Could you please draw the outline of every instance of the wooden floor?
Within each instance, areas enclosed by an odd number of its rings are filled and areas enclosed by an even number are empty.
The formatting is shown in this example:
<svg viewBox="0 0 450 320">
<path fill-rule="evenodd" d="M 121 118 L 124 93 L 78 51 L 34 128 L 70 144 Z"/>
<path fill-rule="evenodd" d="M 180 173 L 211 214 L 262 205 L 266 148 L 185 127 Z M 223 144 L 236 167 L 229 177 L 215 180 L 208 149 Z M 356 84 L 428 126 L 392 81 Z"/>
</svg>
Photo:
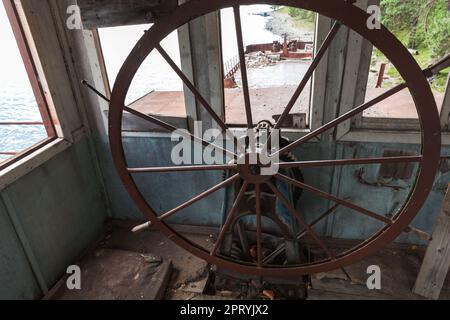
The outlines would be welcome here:
<svg viewBox="0 0 450 320">
<path fill-rule="evenodd" d="M 48 299 L 150 299 L 156 297 L 181 300 L 228 299 L 235 297 L 240 293 L 229 292 L 213 296 L 204 295 L 202 291 L 207 280 L 209 267 L 204 261 L 192 256 L 156 231 L 148 231 L 135 234 L 130 233 L 129 223 L 114 223 L 98 246 L 79 263 L 85 277 L 82 291 L 75 294 L 66 291 L 64 278 L 52 291 Z M 376 255 L 354 265 L 345 268 L 352 279 L 350 282 L 340 270 L 312 276 L 312 288 L 309 292 L 309 300 L 338 299 L 422 299 L 411 292 L 419 271 L 425 248 L 412 246 L 396 245 L 383 250 Z M 367 275 L 366 270 L 369 265 L 378 265 L 381 269 L 381 290 L 368 290 L 366 285 Z M 212 238 L 203 228 L 202 234 L 184 234 L 191 240 L 205 247 L 210 247 L 214 244 Z M 440 299 L 450 299 L 450 278 L 448 278 L 441 295 Z M 341 241 L 336 244 L 338 250 L 349 245 L 350 241 Z M 152 290 L 148 290 L 148 283 L 152 283 Z"/>
</svg>

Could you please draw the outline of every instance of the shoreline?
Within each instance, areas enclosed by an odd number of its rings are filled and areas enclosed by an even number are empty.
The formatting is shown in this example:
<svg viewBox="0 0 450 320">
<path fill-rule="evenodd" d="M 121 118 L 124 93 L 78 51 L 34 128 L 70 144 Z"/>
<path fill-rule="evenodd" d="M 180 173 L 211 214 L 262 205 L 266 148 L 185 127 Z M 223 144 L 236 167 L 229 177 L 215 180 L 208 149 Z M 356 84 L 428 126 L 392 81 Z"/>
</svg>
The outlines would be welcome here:
<svg viewBox="0 0 450 320">
<path fill-rule="evenodd" d="M 313 40 L 314 36 L 314 31 L 304 29 L 300 29 L 296 24 L 297 24 L 296 20 L 287 13 L 277 10 L 269 13 L 269 18 L 266 24 L 265 28 L 269 31 L 278 36 L 283 37 L 286 33 L 288 38 L 297 39 L 308 39 Z"/>
</svg>

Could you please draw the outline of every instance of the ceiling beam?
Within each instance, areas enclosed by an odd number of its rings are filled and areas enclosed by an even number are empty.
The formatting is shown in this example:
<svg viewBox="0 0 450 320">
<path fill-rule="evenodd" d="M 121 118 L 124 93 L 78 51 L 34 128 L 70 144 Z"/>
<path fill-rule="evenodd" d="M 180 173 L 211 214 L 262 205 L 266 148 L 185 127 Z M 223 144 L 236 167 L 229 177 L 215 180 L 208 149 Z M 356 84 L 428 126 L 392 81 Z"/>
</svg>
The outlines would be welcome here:
<svg viewBox="0 0 450 320">
<path fill-rule="evenodd" d="M 154 23 L 159 18 L 166 14 L 170 13 L 178 4 L 178 0 L 76 0 L 79 7 L 84 30 L 85 29 L 94 29 L 98 28 L 131 25 Z"/>
</svg>

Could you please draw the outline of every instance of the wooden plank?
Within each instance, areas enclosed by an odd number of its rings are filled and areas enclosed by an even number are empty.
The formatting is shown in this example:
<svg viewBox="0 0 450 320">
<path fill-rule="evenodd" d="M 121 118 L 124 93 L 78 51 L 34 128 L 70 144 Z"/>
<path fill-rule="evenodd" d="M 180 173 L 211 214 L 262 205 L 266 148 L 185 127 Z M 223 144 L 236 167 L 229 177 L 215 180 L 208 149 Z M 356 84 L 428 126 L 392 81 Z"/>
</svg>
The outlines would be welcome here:
<svg viewBox="0 0 450 320">
<path fill-rule="evenodd" d="M 373 50 L 374 48 L 372 44 L 368 40 L 364 39 L 362 44 L 361 53 L 360 51 L 361 56 L 359 66 L 358 77 L 356 85 L 354 105 L 362 105 L 365 101 L 368 84 L 368 80 L 369 76 Z M 359 114 L 352 119 L 352 123 L 350 128 L 355 127 L 359 128 L 362 123 L 362 118 L 363 114 Z M 381 0 L 368 0 L 367 7 L 373 5 L 379 5 Z"/>
<path fill-rule="evenodd" d="M 193 56 L 190 38 L 190 28 L 188 23 L 178 29 L 178 38 L 180 54 L 181 64 L 181 68 L 183 72 L 188 78 L 192 83 L 195 83 L 193 70 L 194 70 L 193 62 L 192 56 Z M 194 133 L 194 123 L 199 117 L 197 111 L 197 103 L 195 98 L 191 91 L 184 85 L 183 87 L 184 97 L 185 103 L 186 113 L 188 117 L 188 126 L 190 131 Z"/>
<path fill-rule="evenodd" d="M 345 113 L 364 102 L 365 95 L 365 91 L 369 74 L 372 47 L 369 42 L 353 30 L 350 30 L 347 45 L 347 53 L 345 65 L 345 69 L 343 78 L 341 98 L 339 109 L 340 115 Z M 336 139 L 339 139 L 345 135 L 351 128 L 352 120 L 347 120 L 337 127 Z M 364 10 L 366 10 L 368 6 L 379 0 L 362 0 L 355 4 L 355 5 Z M 363 84 L 364 95 L 358 94 L 361 89 L 360 84 Z M 369 54 L 366 53 L 369 49 Z"/>
<path fill-rule="evenodd" d="M 77 0 L 77 4 L 80 9 L 81 18 L 84 29 L 92 29 L 106 27 L 129 25 L 144 24 L 152 23 L 162 16 L 171 12 L 178 4 L 176 0 Z"/>
<path fill-rule="evenodd" d="M 351 110 L 355 105 L 355 96 L 360 62 L 362 55 L 361 56 L 363 42 L 363 38 L 358 34 L 351 30 L 349 34 L 347 45 L 347 54 L 345 66 L 345 71 L 343 77 L 341 99 L 339 109 L 340 115 L 341 115 Z M 351 120 L 347 120 L 339 125 L 337 128 L 336 139 L 339 139 L 349 131 L 351 126 Z"/>
<path fill-rule="evenodd" d="M 311 88 L 310 126 L 311 131 L 323 126 L 323 118 L 326 90 L 326 84 L 328 64 L 328 51 L 327 51 L 315 71 L 313 76 Z M 331 28 L 332 21 L 327 17 L 321 15 L 317 15 L 316 18 L 315 41 L 315 52 L 317 52 Z"/>
<path fill-rule="evenodd" d="M 376 117 L 365 117 L 364 120 L 359 128 L 363 129 L 386 130 L 392 129 L 394 128 L 392 123 L 393 119 L 395 122 L 395 130 L 402 131 L 415 131 L 420 128 L 420 124 L 418 119 L 411 119 L 397 118 L 395 119 L 384 117 L 374 118 Z"/>
<path fill-rule="evenodd" d="M 182 70 L 212 107 L 219 117 L 225 119 L 225 113 L 223 83 L 223 67 L 221 41 L 220 12 L 213 12 L 196 19 L 184 25 L 178 29 L 178 35 Z M 219 127 L 203 106 L 197 102 L 190 90 L 185 86 L 184 88 L 186 111 L 189 123 L 189 130 L 193 131 L 194 127 L 194 121 L 202 121 L 203 131 L 212 128 L 219 128 Z"/>
<path fill-rule="evenodd" d="M 442 208 L 430 243 L 428 247 L 417 279 L 413 291 L 415 293 L 422 296 L 433 299 L 438 299 L 450 267 L 450 183 L 449 185 L 444 200 Z"/>
<path fill-rule="evenodd" d="M 328 54 L 328 62 L 326 82 L 325 102 L 323 112 L 323 123 L 325 124 L 335 119 L 339 111 L 339 107 L 341 102 L 341 95 L 346 67 L 346 62 L 348 43 L 349 33 L 350 31 L 348 27 L 342 26 L 330 46 Z M 335 128 L 327 131 L 328 132 L 323 133 L 321 139 L 324 141 L 330 141 L 334 140 L 334 134 L 337 128 Z"/>
</svg>

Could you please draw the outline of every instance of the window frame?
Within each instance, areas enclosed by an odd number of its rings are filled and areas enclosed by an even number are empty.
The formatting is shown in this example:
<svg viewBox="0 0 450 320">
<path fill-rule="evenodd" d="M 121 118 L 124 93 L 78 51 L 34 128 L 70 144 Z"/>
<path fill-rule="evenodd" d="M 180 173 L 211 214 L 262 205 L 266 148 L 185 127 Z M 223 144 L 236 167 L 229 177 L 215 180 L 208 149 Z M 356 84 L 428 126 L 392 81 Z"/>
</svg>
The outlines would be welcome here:
<svg viewBox="0 0 450 320">
<path fill-rule="evenodd" d="M 363 117 L 363 114 L 359 114 L 350 121 L 350 125 L 345 128 L 340 127 L 341 132 L 337 137 L 337 141 L 364 142 L 395 143 L 418 144 L 422 144 L 422 138 L 420 124 L 418 119 L 394 118 L 377 118 Z M 440 119 L 442 134 L 442 145 L 450 145 L 450 77 L 449 75 L 448 79 L 441 110 L 439 115 Z M 359 69 L 358 77 L 364 76 L 368 77 L 369 69 L 363 70 Z M 366 88 L 363 89 L 363 96 L 365 99 Z M 345 109 L 341 114 L 351 109 Z M 356 107 L 357 103 L 353 105 Z"/>
<path fill-rule="evenodd" d="M 413 131 L 421 132 L 420 123 L 418 119 L 406 118 L 382 118 L 366 117 L 362 114 L 357 115 L 352 124 L 352 128 L 358 130 L 391 130 L 401 132 L 406 131 L 415 132 Z M 450 79 L 450 75 L 448 76 L 446 89 L 444 92 L 444 100 L 443 100 L 439 116 L 441 120 L 441 129 L 444 133 L 449 130 L 450 105 L 450 94 L 449 89 Z"/>
<path fill-rule="evenodd" d="M 372 45 L 352 30 L 348 30 L 345 34 L 341 35 L 346 42 L 343 56 L 335 57 L 327 52 L 314 73 L 311 87 L 309 125 L 307 129 L 290 129 L 286 130 L 291 139 L 297 139 L 329 122 L 328 115 L 341 115 L 364 102 L 373 49 Z M 328 137 L 323 134 L 310 142 L 327 140 L 338 141 L 392 143 L 421 144 L 421 136 L 420 127 L 417 119 L 389 119 L 390 125 L 378 119 L 364 118 L 361 114 L 337 126 L 333 134 Z M 441 112 L 442 145 L 450 145 L 450 76 L 449 78 Z M 315 51 L 319 47 L 332 25 L 331 19 L 317 14 L 314 39 Z M 328 77 L 333 66 L 341 66 L 339 70 L 342 74 L 339 84 L 331 94 L 327 92 L 332 85 Z M 127 136 L 161 137 L 171 135 L 161 132 L 126 132 Z M 363 0 L 355 4 L 364 10 L 370 5 L 378 5 L 380 0 Z M 238 126 L 231 126 L 232 131 L 239 132 L 243 130 Z M 328 102 L 338 98 L 339 103 L 332 106 Z M 109 84 L 106 72 L 101 72 L 105 82 Z M 100 40 L 96 38 L 97 47 L 101 47 Z M 110 95 L 110 88 L 106 86 L 105 91 Z M 339 43 L 335 50 L 342 50 Z M 104 64 L 102 57 L 98 59 Z M 360 62 L 355 65 L 355 59 Z M 107 69 L 103 65 L 102 71 Z M 103 55 L 100 49 L 99 56 Z M 93 29 L 95 34 L 98 29 Z"/>
<path fill-rule="evenodd" d="M 98 27 L 90 30 L 94 35 L 94 45 L 97 51 L 97 59 L 100 63 L 100 67 L 103 83 L 102 88 L 105 92 L 107 97 L 111 97 L 111 88 L 105 60 L 99 31 L 100 27 Z M 282 128 L 291 139 L 297 139 L 307 134 L 312 131 L 311 117 L 313 108 L 313 83 L 315 82 L 316 72 L 314 72 L 309 90 L 309 107 L 308 120 L 309 124 L 307 128 L 303 129 L 293 128 Z M 193 106 L 188 106 L 188 104 L 197 104 L 191 101 L 193 98 L 186 98 L 192 95 L 189 90 L 184 86 L 183 93 L 185 101 L 186 117 L 179 117 L 186 119 L 188 129 L 192 131 L 191 125 L 189 119 L 194 118 L 195 111 Z M 320 15 L 316 14 L 315 22 L 314 41 L 314 53 L 318 50 L 329 30 L 325 28 L 318 29 L 318 23 Z M 131 137 L 135 136 L 144 137 L 170 137 L 170 133 L 163 132 L 141 131 L 130 131 L 124 130 L 124 135 Z M 237 133 L 245 132 L 245 124 L 232 124 L 225 122 L 232 132 Z M 189 37 L 186 33 L 188 32 L 187 28 L 182 27 L 178 29 L 178 33 L 180 48 L 184 47 L 181 41 L 187 37 Z M 218 29 L 219 33 L 220 51 L 220 59 L 223 60 L 222 48 L 222 30 L 220 21 L 221 15 L 219 11 L 218 15 L 219 25 Z M 218 114 L 226 120 L 225 99 L 225 91 L 222 89 L 222 105 Z M 194 72 L 191 65 L 183 72 L 192 80 Z M 323 37 L 320 42 L 317 42 L 317 32 L 322 29 Z M 103 108 L 105 127 L 107 127 L 107 115 L 108 109 Z M 221 71 L 223 72 L 223 61 Z M 128 24 L 122 25 L 127 27 Z M 318 80 L 323 82 L 323 79 Z M 317 142 L 317 139 L 312 140 Z"/>
<path fill-rule="evenodd" d="M 3 4 L 16 41 L 31 87 L 47 134 L 47 138 L 26 149 L 21 151 L 12 157 L 4 161 L 0 162 L 0 172 L 19 161 L 27 157 L 36 151 L 44 147 L 57 139 L 57 134 L 54 122 L 52 118 L 48 103 L 44 93 L 42 83 L 39 79 L 36 63 L 32 55 L 30 46 L 26 38 L 24 28 L 16 6 L 13 0 L 3 0 Z"/>
<path fill-rule="evenodd" d="M 363 142 L 392 143 L 422 144 L 422 138 L 420 124 L 418 119 L 396 118 L 377 118 L 363 117 L 363 114 L 359 114 L 338 127 L 336 141 Z M 342 93 L 342 95 L 349 94 L 354 98 L 353 107 L 346 106 L 341 104 L 339 114 L 341 115 L 364 102 L 366 96 L 367 82 L 370 70 L 370 64 L 372 59 L 373 45 L 364 39 L 363 42 L 363 49 L 355 54 L 359 62 L 359 68 L 357 72 L 353 77 L 359 80 L 364 79 L 362 88 L 360 83 L 358 88 Z M 442 145 L 450 145 L 450 74 L 449 76 L 440 115 L 442 135 Z M 349 46 L 347 50 L 346 66 L 354 64 L 354 57 L 349 56 L 356 50 L 349 40 Z M 379 0 L 367 0 L 367 5 L 379 5 Z M 344 76 L 343 87 L 353 80 Z"/>
</svg>

